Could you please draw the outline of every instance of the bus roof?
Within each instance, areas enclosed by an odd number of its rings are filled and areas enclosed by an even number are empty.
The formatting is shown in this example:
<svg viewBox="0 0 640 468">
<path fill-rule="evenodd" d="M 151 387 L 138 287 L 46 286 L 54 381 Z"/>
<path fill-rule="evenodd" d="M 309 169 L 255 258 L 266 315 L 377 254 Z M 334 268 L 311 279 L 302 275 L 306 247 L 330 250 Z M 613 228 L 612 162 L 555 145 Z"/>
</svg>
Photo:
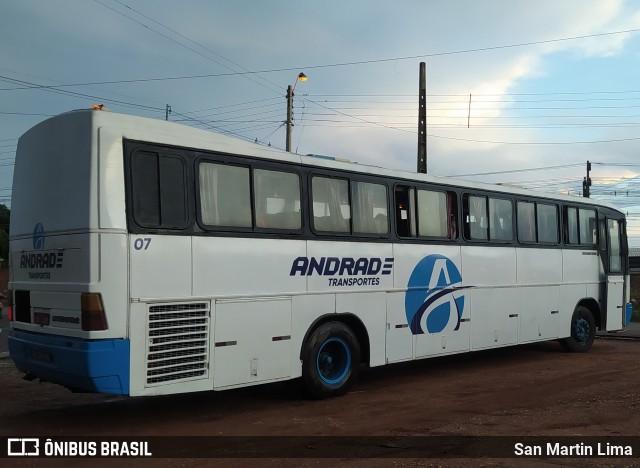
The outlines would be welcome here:
<svg viewBox="0 0 640 468">
<path fill-rule="evenodd" d="M 207 130 L 195 128 L 174 122 L 111 112 L 106 110 L 82 109 L 67 112 L 43 121 L 24 134 L 21 139 L 27 136 L 39 127 L 54 121 L 84 114 L 91 121 L 94 129 L 107 126 L 121 133 L 123 138 L 188 148 L 206 150 L 300 164 L 396 178 L 442 185 L 454 188 L 466 188 L 490 191 L 507 194 L 514 194 L 605 207 L 621 212 L 621 210 L 609 203 L 586 198 L 553 193 L 534 191 L 513 186 L 475 182 L 447 177 L 416 173 L 351 162 L 341 158 L 318 157 L 318 155 L 301 155 L 223 135 Z"/>
</svg>

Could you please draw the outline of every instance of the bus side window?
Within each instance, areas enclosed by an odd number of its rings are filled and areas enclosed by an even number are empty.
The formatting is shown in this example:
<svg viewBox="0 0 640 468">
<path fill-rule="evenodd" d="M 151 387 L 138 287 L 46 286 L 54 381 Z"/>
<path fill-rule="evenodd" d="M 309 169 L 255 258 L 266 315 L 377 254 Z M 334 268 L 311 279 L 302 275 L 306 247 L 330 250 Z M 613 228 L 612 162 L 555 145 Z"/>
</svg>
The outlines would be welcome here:
<svg viewBox="0 0 640 468">
<path fill-rule="evenodd" d="M 313 228 L 319 231 L 349 233 L 350 229 L 351 209 L 349 203 L 349 185 L 347 180 L 341 179 L 333 179 L 326 177 L 314 176 L 312 179 L 312 194 Z"/>
<path fill-rule="evenodd" d="M 353 181 L 351 184 L 351 196 L 353 211 L 353 234 L 388 234 L 387 197 L 387 191 L 386 186 L 379 184 Z"/>
<path fill-rule="evenodd" d="M 535 203 L 531 202 L 518 202 L 517 207 L 518 241 L 526 243 L 534 243 L 537 241 L 536 234 L 536 226 Z"/>
<path fill-rule="evenodd" d="M 250 193 L 250 169 L 246 167 L 206 162 L 202 162 L 199 166 L 200 200 L 201 208 L 200 217 L 206 226 L 237 227 L 250 228 L 252 224 Z"/>
<path fill-rule="evenodd" d="M 488 240 L 487 202 L 487 197 L 481 196 L 473 196 L 471 195 L 466 197 L 465 202 L 465 233 L 467 238 L 471 240 Z"/>
<path fill-rule="evenodd" d="M 417 190 L 417 197 L 418 219 L 418 232 L 420 236 L 433 237 L 448 238 L 449 232 L 448 225 L 447 202 L 447 197 L 445 192 L 426 190 Z"/>
<path fill-rule="evenodd" d="M 595 245 L 597 242 L 597 222 L 595 210 L 579 208 L 579 223 L 580 229 L 579 236 L 581 245 Z"/>
<path fill-rule="evenodd" d="M 397 186 L 395 189 L 395 207 L 396 227 L 397 235 L 400 237 L 415 237 L 416 233 L 412 212 L 413 204 L 412 198 L 414 193 L 413 189 L 407 186 Z"/>
<path fill-rule="evenodd" d="M 558 225 L 557 206 L 537 203 L 537 210 L 538 241 L 542 243 L 558 243 Z"/>
<path fill-rule="evenodd" d="M 489 234 L 490 240 L 503 241 L 510 241 L 513 239 L 512 202 L 506 199 L 489 198 L 490 233 Z"/>
<path fill-rule="evenodd" d="M 579 244 L 578 227 L 578 217 L 577 208 L 571 207 L 565 207 L 565 214 L 564 221 L 565 225 L 564 229 L 566 234 L 565 242 L 568 244 Z"/>
<path fill-rule="evenodd" d="M 301 229 L 300 194 L 300 183 L 298 175 L 292 173 L 269 170 L 255 169 L 254 174 L 254 199 L 256 226 L 260 228 L 297 230 Z"/>
</svg>

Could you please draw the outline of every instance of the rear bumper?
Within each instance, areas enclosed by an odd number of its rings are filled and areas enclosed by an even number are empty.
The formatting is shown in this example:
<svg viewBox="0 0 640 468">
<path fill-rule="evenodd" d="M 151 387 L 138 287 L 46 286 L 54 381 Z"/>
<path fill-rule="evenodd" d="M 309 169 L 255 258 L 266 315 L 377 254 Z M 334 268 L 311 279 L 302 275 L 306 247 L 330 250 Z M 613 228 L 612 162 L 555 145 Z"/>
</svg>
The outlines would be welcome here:
<svg viewBox="0 0 640 468">
<path fill-rule="evenodd" d="M 73 390 L 81 390 L 91 392 L 115 394 L 129 394 L 130 356 L 130 342 L 126 339 L 86 340 L 75 338 L 13 330 L 9 338 L 9 349 L 10 355 L 19 370 L 33 377 L 65 386 Z"/>
</svg>

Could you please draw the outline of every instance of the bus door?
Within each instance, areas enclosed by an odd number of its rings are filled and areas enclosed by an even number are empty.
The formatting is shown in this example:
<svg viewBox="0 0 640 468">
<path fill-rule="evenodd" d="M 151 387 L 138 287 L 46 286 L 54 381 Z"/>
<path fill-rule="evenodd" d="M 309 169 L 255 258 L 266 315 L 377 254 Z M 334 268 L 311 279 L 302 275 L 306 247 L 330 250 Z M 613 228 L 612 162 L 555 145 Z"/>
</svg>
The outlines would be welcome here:
<svg viewBox="0 0 640 468">
<path fill-rule="evenodd" d="M 623 233 L 624 225 L 622 219 L 614 219 L 607 217 L 601 220 L 601 237 L 600 242 L 602 259 L 606 277 L 606 330 L 618 330 L 624 327 L 627 323 L 625 309 L 625 272 L 626 260 L 623 254 L 626 250 L 625 246 Z"/>
</svg>

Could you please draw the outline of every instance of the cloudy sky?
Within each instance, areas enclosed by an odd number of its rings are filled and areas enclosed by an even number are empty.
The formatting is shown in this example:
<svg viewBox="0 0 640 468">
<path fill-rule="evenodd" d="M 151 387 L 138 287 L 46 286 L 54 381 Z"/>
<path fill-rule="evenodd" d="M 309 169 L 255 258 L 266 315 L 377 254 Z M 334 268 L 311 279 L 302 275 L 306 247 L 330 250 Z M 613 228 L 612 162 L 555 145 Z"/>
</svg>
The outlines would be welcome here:
<svg viewBox="0 0 640 468">
<path fill-rule="evenodd" d="M 592 161 L 593 198 L 610 201 L 629 213 L 631 245 L 640 246 L 640 66 L 640 2 L 619 0 L 386 0 L 263 1 L 253 0 L 0 0 L 0 202 L 10 203 L 13 162 L 18 136 L 50 115 L 103 103 L 112 111 L 164 119 L 167 104 L 171 105 L 171 120 L 283 148 L 285 144 L 286 85 L 293 85 L 299 72 L 309 75 L 308 81 L 296 84 L 293 147 L 297 152 L 331 155 L 369 164 L 414 171 L 416 166 L 419 61 L 427 62 L 428 167 L 432 175 L 458 175 L 467 180 L 512 183 L 535 189 L 580 195 L 587 160 Z"/>
</svg>

